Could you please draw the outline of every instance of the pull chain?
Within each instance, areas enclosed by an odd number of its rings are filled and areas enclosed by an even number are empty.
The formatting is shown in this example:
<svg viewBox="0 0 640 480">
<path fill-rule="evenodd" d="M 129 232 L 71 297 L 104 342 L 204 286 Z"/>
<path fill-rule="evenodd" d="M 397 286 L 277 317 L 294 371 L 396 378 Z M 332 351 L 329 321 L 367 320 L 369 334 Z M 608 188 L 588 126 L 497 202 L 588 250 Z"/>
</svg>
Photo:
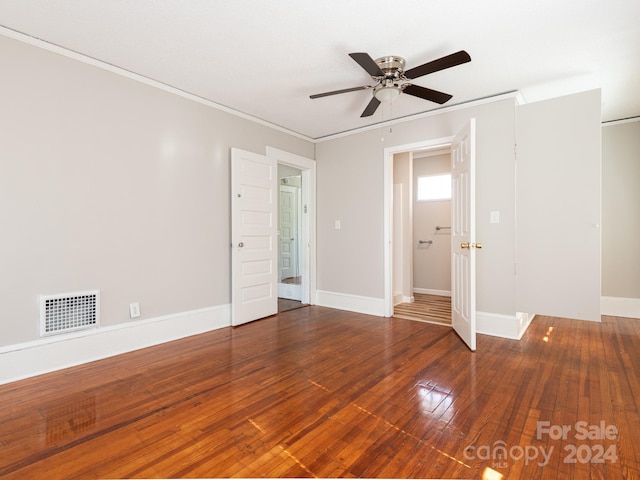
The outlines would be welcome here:
<svg viewBox="0 0 640 480">
<path fill-rule="evenodd" d="M 389 128 L 388 132 L 390 136 L 393 132 L 392 123 L 393 121 L 392 102 L 386 103 L 388 102 L 383 102 L 381 106 L 382 108 L 381 136 L 380 142 L 385 142 L 384 134 L 386 125 L 385 124 L 385 117 L 389 118 L 388 123 Z M 387 110 L 388 107 L 388 112 Z"/>
</svg>

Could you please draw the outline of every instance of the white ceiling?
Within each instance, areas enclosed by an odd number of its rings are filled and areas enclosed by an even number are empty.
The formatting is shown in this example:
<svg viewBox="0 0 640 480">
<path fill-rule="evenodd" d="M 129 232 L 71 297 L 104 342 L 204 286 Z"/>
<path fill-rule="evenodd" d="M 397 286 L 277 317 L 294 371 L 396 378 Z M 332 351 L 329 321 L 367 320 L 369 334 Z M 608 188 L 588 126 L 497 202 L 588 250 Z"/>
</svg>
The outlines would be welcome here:
<svg viewBox="0 0 640 480">
<path fill-rule="evenodd" d="M 463 49 L 471 55 L 472 62 L 419 78 L 412 83 L 453 94 L 447 106 L 518 90 L 527 102 L 602 87 L 603 122 L 640 115 L 640 0 L 538 0 L 525 2 L 510 0 L 145 0 L 0 0 L 0 26 L 97 59 L 315 139 L 400 117 L 422 113 L 441 106 L 406 94 L 368 119 L 359 118 L 372 95 L 371 89 L 311 100 L 310 94 L 373 83 L 365 71 L 347 55 L 351 52 L 367 52 L 374 58 L 393 54 L 406 58 L 407 69 Z"/>
</svg>

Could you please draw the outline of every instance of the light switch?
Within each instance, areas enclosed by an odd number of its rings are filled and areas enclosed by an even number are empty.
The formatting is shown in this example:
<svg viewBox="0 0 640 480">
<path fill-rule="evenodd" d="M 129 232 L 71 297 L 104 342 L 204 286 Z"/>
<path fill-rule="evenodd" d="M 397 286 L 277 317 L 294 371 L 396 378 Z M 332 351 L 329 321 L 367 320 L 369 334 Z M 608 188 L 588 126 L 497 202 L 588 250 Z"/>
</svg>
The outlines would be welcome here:
<svg viewBox="0 0 640 480">
<path fill-rule="evenodd" d="M 500 222 L 500 212 L 498 211 L 491 211 L 490 214 L 490 223 L 495 224 L 501 223 Z"/>
<path fill-rule="evenodd" d="M 335 229 L 337 230 L 341 229 L 341 221 L 339 220 L 335 220 Z"/>
</svg>

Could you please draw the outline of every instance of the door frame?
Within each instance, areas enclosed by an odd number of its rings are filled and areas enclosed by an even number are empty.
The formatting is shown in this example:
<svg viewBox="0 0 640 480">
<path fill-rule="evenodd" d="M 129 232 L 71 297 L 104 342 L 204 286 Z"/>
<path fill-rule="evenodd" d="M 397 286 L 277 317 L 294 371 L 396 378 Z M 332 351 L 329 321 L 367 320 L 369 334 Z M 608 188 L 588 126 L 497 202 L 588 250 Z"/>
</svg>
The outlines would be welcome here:
<svg viewBox="0 0 640 480">
<path fill-rule="evenodd" d="M 266 156 L 276 159 L 276 163 L 300 169 L 302 173 L 301 202 L 301 236 L 299 256 L 301 280 L 301 300 L 303 304 L 316 305 L 316 299 L 316 170 L 316 164 L 315 160 L 275 148 L 266 146 Z M 307 212 L 303 211 L 306 206 Z"/>
<path fill-rule="evenodd" d="M 394 309 L 393 300 L 393 252 L 392 248 L 393 222 L 393 157 L 397 154 L 419 150 L 440 148 L 445 147 L 450 147 L 456 135 L 438 138 L 421 141 L 413 143 L 384 148 L 384 221 L 383 225 L 384 231 L 384 317 L 392 317 Z"/>
</svg>

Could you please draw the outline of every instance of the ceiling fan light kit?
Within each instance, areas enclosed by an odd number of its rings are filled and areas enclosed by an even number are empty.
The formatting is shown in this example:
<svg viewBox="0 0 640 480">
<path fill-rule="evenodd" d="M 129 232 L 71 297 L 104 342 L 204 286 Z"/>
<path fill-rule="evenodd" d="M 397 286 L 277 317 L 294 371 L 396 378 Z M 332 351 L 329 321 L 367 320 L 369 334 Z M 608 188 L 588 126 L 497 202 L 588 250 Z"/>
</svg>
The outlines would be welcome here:
<svg viewBox="0 0 640 480">
<path fill-rule="evenodd" d="M 410 95 L 440 104 L 445 103 L 453 97 L 448 94 L 412 84 L 409 81 L 419 77 L 471 61 L 470 55 L 463 50 L 455 53 L 404 71 L 406 63 L 403 57 L 395 56 L 385 56 L 374 60 L 366 53 L 362 52 L 350 53 L 349 56 L 361 66 L 371 77 L 376 83 L 372 85 L 367 85 L 332 91 L 309 96 L 313 99 L 355 91 L 373 89 L 373 97 L 361 115 L 361 117 L 372 116 L 382 102 L 389 103 L 395 100 L 402 92 Z"/>
<path fill-rule="evenodd" d="M 394 100 L 399 96 L 401 92 L 401 88 L 397 85 L 393 85 L 387 86 L 382 85 L 375 87 L 374 92 L 375 98 L 382 102 L 390 103 Z"/>
</svg>

